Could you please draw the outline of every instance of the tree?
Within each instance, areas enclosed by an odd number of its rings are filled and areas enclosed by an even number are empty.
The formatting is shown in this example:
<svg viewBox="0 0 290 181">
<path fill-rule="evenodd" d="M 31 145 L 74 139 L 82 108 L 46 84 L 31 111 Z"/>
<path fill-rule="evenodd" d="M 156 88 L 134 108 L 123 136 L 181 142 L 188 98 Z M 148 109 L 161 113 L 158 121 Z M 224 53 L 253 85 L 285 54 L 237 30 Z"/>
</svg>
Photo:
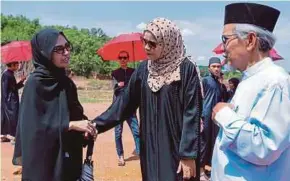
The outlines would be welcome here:
<svg viewBox="0 0 290 181">
<path fill-rule="evenodd" d="M 76 74 L 86 76 L 90 76 L 91 72 L 97 72 L 103 74 L 107 74 L 112 71 L 116 67 L 117 63 L 111 63 L 105 62 L 103 63 L 99 56 L 96 54 L 96 50 L 103 46 L 110 39 L 101 28 L 93 28 L 90 30 L 86 28 L 83 28 L 79 30 L 76 26 L 70 27 L 66 25 L 65 26 L 55 25 L 48 25 L 41 26 L 38 19 L 31 20 L 23 16 L 14 16 L 10 15 L 6 16 L 1 13 L 1 34 L 2 36 L 1 43 L 9 41 L 18 40 L 32 40 L 33 35 L 41 29 L 46 28 L 54 28 L 58 30 L 63 31 L 74 47 L 71 56 L 71 60 L 70 67 Z"/>
<path fill-rule="evenodd" d="M 224 77 L 224 79 L 229 80 L 227 79 L 235 78 L 233 77 L 240 79 L 242 77 L 242 73 L 238 71 L 234 71 L 236 72 L 225 72 Z"/>
<path fill-rule="evenodd" d="M 102 38 L 107 37 L 107 36 L 104 31 L 100 28 L 92 28 L 90 32 L 92 34 L 90 35 L 96 36 Z"/>
</svg>

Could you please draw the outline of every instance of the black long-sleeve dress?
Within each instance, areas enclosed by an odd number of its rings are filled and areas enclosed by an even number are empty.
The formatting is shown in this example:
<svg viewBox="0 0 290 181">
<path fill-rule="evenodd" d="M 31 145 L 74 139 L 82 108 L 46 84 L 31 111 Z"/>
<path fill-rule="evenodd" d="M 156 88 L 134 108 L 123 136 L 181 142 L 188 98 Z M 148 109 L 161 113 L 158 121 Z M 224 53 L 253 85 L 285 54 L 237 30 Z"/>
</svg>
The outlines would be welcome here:
<svg viewBox="0 0 290 181">
<path fill-rule="evenodd" d="M 16 129 L 18 121 L 19 100 L 19 97 L 18 90 L 24 86 L 22 82 L 17 83 L 15 78 L 14 75 L 13 71 L 12 71 L 8 69 L 2 74 L 1 81 L 1 133 L 2 135 L 6 135 L 8 134 L 14 137 L 16 133 Z"/>
<path fill-rule="evenodd" d="M 19 122 L 16 139 L 13 162 L 16 165 L 23 165 L 22 178 L 27 180 L 36 181 L 40 180 L 45 181 L 49 181 L 53 180 L 58 181 L 68 181 L 77 180 L 81 174 L 82 166 L 83 147 L 86 143 L 83 135 L 81 132 L 73 131 L 68 131 L 68 127 L 69 121 L 76 121 L 88 118 L 83 113 L 83 109 L 78 100 L 76 86 L 69 78 L 65 79 L 66 83 L 58 84 L 56 90 L 51 92 L 49 90 L 42 87 L 43 86 L 34 74 L 32 74 L 29 78 L 24 89 L 20 107 Z"/>
<path fill-rule="evenodd" d="M 80 177 L 82 169 L 82 149 L 85 142 L 84 137 L 82 132 L 73 131 L 69 131 L 69 122 L 78 120 L 87 119 L 83 113 L 83 109 L 78 100 L 76 87 L 72 80 L 65 75 L 65 70 L 61 68 L 57 68 L 52 62 L 47 55 L 51 55 L 53 49 L 60 34 L 64 36 L 61 32 L 51 29 L 44 29 L 34 36 L 31 42 L 34 61 L 35 70 L 29 77 L 24 88 L 20 105 L 19 116 L 19 123 L 17 129 L 16 140 L 13 160 L 13 164 L 19 164 L 23 166 L 22 175 L 22 180 L 37 181 L 75 181 Z"/>
<path fill-rule="evenodd" d="M 135 69 L 131 68 L 128 67 L 127 69 L 119 68 L 113 71 L 111 75 L 113 79 L 114 83 L 115 81 L 114 88 L 114 96 L 117 96 L 124 87 L 119 87 L 118 84 L 120 82 L 124 82 L 124 86 L 128 86 L 127 85 Z"/>
<path fill-rule="evenodd" d="M 203 108 L 202 117 L 204 124 L 204 130 L 202 134 L 202 141 L 201 145 L 202 153 L 201 158 L 202 166 L 208 165 L 212 165 L 211 164 L 212 155 L 216 137 L 218 133 L 219 129 L 219 127 L 212 121 L 211 117 L 212 115 L 212 111 L 214 107 L 218 102 L 222 102 L 225 97 L 224 89 L 222 85 L 215 76 L 211 74 L 202 80 L 204 92 L 205 94 L 205 98 L 203 102 Z"/>
<path fill-rule="evenodd" d="M 200 87 L 199 78 L 194 64 L 187 59 L 181 63 L 181 80 L 174 82 L 169 85 L 165 85 L 157 92 L 152 92 L 147 83 L 148 71 L 146 62 L 141 63 L 137 70 L 133 74 L 129 83 L 125 90 L 115 100 L 108 110 L 94 120 L 97 124 L 97 128 L 100 133 L 108 130 L 127 118 L 135 112 L 138 107 L 140 107 L 140 157 L 142 176 L 143 181 L 177 181 L 182 180 L 182 174 L 176 174 L 180 159 L 195 159 L 197 164 L 197 168 L 199 168 L 198 162 L 199 152 L 199 133 L 202 104 L 202 99 Z M 198 175 L 195 180 L 200 180 Z M 196 170 L 199 174 L 199 169 Z"/>
</svg>

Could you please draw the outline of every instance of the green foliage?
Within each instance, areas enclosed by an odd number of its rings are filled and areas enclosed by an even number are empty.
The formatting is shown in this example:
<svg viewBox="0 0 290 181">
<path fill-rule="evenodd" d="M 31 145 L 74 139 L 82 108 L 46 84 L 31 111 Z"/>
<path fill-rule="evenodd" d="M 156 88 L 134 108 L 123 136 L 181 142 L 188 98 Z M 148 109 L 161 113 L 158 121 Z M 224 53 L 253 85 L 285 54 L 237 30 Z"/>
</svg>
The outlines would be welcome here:
<svg viewBox="0 0 290 181">
<path fill-rule="evenodd" d="M 199 66 L 201 77 L 205 77 L 209 75 L 208 66 Z"/>
<path fill-rule="evenodd" d="M 224 79 L 227 80 L 228 80 L 235 77 L 236 78 L 240 79 L 242 77 L 242 73 L 238 71 L 234 71 L 236 72 L 225 72 L 224 75 Z"/>
<path fill-rule="evenodd" d="M 1 43 L 4 42 L 14 40 L 30 40 L 33 35 L 36 32 L 41 29 L 41 26 L 38 19 L 30 20 L 23 16 L 18 16 L 14 17 L 10 15 L 8 16 L 1 14 Z"/>
<path fill-rule="evenodd" d="M 105 75 L 110 75 L 112 71 L 118 68 L 119 66 L 119 64 L 117 62 L 113 61 L 107 61 L 97 60 L 97 67 L 96 71 L 100 74 Z"/>
<path fill-rule="evenodd" d="M 242 75 L 241 72 L 237 71 L 233 72 L 224 72 L 224 79 L 227 80 L 231 78 L 235 77 L 240 79 Z M 201 76 L 204 77 L 209 75 L 208 66 L 199 66 Z"/>
<path fill-rule="evenodd" d="M 96 72 L 100 74 L 108 74 L 119 65 L 115 62 L 103 62 L 100 57 L 96 55 L 96 50 L 103 46 L 110 39 L 101 28 L 83 29 L 79 29 L 75 26 L 72 27 L 55 25 L 49 26 L 43 26 L 39 24 L 39 19 L 30 20 L 23 16 L 16 16 L 8 15 L 8 16 L 1 14 L 1 43 L 14 40 L 31 40 L 34 34 L 40 30 L 48 27 L 57 29 L 64 32 L 64 33 L 73 45 L 73 51 L 71 57 L 71 62 L 70 67 L 76 74 L 86 76 L 90 76 L 92 72 Z"/>
</svg>

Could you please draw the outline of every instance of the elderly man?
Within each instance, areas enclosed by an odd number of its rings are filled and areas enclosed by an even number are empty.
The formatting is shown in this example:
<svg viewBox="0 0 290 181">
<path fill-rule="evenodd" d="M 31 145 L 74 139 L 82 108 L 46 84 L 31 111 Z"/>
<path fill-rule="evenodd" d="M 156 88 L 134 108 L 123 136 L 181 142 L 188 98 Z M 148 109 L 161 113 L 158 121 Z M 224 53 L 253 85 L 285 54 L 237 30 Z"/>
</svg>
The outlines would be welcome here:
<svg viewBox="0 0 290 181">
<path fill-rule="evenodd" d="M 212 171 L 211 176 L 212 181 L 289 181 L 290 161 L 290 83 L 290 77 L 284 69 L 274 64 L 269 56 L 269 50 L 274 47 L 275 39 L 272 33 L 280 13 L 279 11 L 271 7 L 252 3 L 234 3 L 226 6 L 225 13 L 224 28 L 222 38 L 225 49 L 225 55 L 232 66 L 243 72 L 242 80 L 230 104 L 222 103 L 218 103 L 213 110 L 213 117 L 220 129 L 215 145 L 212 161 Z"/>
</svg>

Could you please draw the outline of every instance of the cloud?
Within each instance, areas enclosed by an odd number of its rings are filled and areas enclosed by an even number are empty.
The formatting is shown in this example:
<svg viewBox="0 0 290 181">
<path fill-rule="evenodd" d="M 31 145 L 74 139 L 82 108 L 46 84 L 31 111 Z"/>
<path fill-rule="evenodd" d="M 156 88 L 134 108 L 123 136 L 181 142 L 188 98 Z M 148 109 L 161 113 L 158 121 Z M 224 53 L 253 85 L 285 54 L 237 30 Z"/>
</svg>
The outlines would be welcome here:
<svg viewBox="0 0 290 181">
<path fill-rule="evenodd" d="M 200 18 L 193 20 L 175 20 L 175 23 L 183 30 L 187 29 L 192 32 L 189 36 L 183 36 L 185 44 L 186 44 L 187 52 L 190 56 L 191 54 L 195 61 L 196 60 L 197 64 L 203 65 L 207 65 L 207 62 L 210 57 L 215 56 L 222 58 L 221 56 L 214 53 L 212 51 L 221 41 L 221 37 L 223 25 L 222 19 L 214 18 L 210 19 L 206 18 Z M 290 19 L 284 18 L 280 18 L 275 29 L 274 32 L 277 38 L 277 41 L 275 45 L 275 48 L 278 52 L 285 60 L 279 61 L 275 63 L 282 66 L 290 72 L 290 56 L 289 52 L 290 42 L 290 35 L 289 31 L 290 27 Z"/>
<path fill-rule="evenodd" d="M 221 32 L 222 26 L 222 22 L 220 22 L 220 19 L 216 18 L 217 19 L 213 18 L 209 19 L 210 18 L 197 18 L 199 19 L 191 20 L 176 20 L 174 21 L 177 25 L 179 27 L 182 29 L 187 29 L 191 31 L 194 36 L 200 40 L 218 40 L 220 36 L 219 35 Z"/>
<path fill-rule="evenodd" d="M 277 38 L 277 41 L 279 44 L 288 45 L 286 44 L 290 45 L 290 32 L 289 34 L 290 26 L 290 18 L 286 19 L 288 18 L 281 18 L 280 21 L 278 21 L 277 25 L 274 30 L 274 34 L 275 34 Z"/>
<path fill-rule="evenodd" d="M 142 22 L 135 27 L 140 30 L 144 30 L 146 28 L 146 24 L 143 22 Z"/>
<path fill-rule="evenodd" d="M 211 51 L 221 42 L 220 38 L 222 30 L 223 25 L 220 19 L 216 18 L 197 18 L 199 19 L 189 20 L 176 20 L 174 21 L 181 30 L 182 29 L 184 42 L 186 46 L 188 56 L 189 55 L 191 55 L 198 65 L 202 65 L 206 66 L 208 63 L 208 59 L 213 56 L 217 56 Z"/>
<path fill-rule="evenodd" d="M 198 56 L 197 59 L 197 61 L 201 61 L 205 60 L 205 56 Z"/>
<path fill-rule="evenodd" d="M 116 36 L 120 34 L 126 33 L 139 32 L 139 30 L 137 30 L 135 26 L 132 22 L 128 21 L 118 20 L 114 20 L 116 21 L 99 21 L 95 22 L 92 24 L 87 24 L 89 25 L 85 27 L 91 28 L 94 27 L 98 28 L 102 28 L 105 33 L 110 36 Z"/>
<path fill-rule="evenodd" d="M 199 66 L 200 65 L 206 66 L 208 63 L 207 58 L 204 56 L 199 56 L 196 58 L 196 62 Z"/>
<path fill-rule="evenodd" d="M 181 30 L 182 35 L 185 36 L 189 36 L 194 35 L 194 32 L 189 29 L 185 28 L 186 29 Z"/>
<path fill-rule="evenodd" d="M 285 59 L 283 60 L 277 61 L 275 62 L 276 64 L 281 66 L 289 72 L 290 72 L 290 56 L 289 52 L 290 42 L 290 32 L 289 34 L 290 26 L 290 18 L 282 17 L 278 20 L 278 21 L 276 26 L 274 30 L 274 34 L 276 35 L 277 41 L 274 47 L 277 51 L 279 55 L 280 55 Z"/>
<path fill-rule="evenodd" d="M 201 25 L 200 27 L 200 25 L 195 23 L 194 21 L 182 20 L 176 20 L 174 21 L 179 28 L 183 31 L 185 30 L 186 31 L 190 31 L 191 33 L 191 35 L 195 35 L 199 34 L 202 30 L 203 29 Z"/>
<path fill-rule="evenodd" d="M 212 51 L 221 41 L 221 36 L 223 25 L 222 18 L 197 18 L 199 19 L 187 20 L 173 20 L 181 30 L 186 47 L 188 55 L 191 55 L 194 60 L 200 65 L 207 65 L 209 57 L 216 56 Z M 101 28 L 110 36 L 116 36 L 119 34 L 124 33 L 139 32 L 143 30 L 146 26 L 145 22 L 135 23 L 128 21 L 114 20 L 116 21 L 100 21 L 92 23 L 91 22 L 87 22 L 77 27 L 82 27 L 93 28 L 91 27 Z M 290 20 L 285 18 L 278 21 L 277 25 L 274 31 L 277 37 L 277 42 L 275 48 L 281 56 L 287 59 L 278 63 L 286 68 L 290 69 L 289 63 L 290 59 L 289 49 L 290 45 L 290 35 L 289 31 L 290 27 Z M 64 22 L 67 20 L 61 20 Z"/>
</svg>

